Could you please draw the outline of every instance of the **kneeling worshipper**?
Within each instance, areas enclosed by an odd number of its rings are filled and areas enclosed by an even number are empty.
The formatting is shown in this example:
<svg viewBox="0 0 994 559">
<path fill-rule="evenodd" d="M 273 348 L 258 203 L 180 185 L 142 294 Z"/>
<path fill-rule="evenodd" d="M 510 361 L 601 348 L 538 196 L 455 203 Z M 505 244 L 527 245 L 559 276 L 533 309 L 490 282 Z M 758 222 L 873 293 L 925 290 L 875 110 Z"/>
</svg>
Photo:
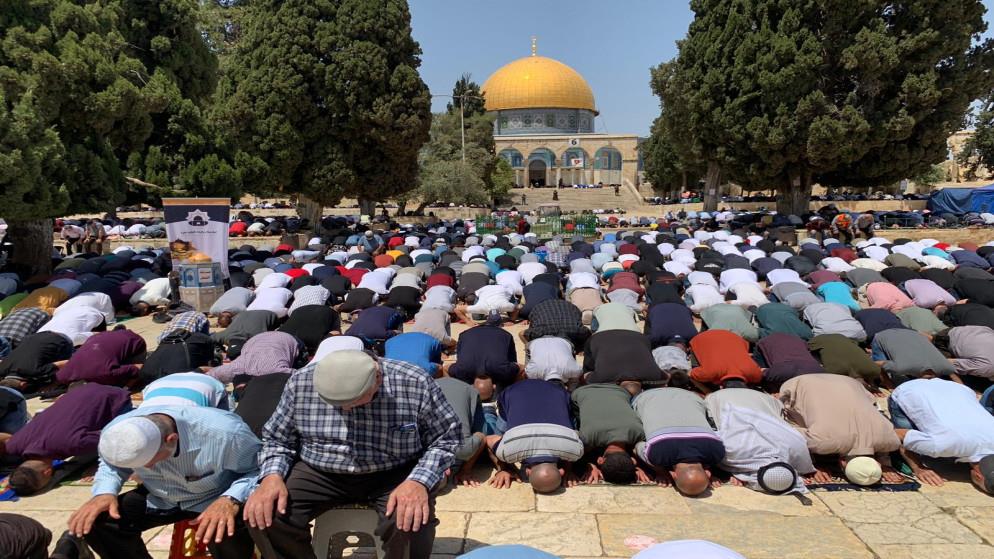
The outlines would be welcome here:
<svg viewBox="0 0 994 559">
<path fill-rule="evenodd" d="M 361 311 L 344 334 L 362 339 L 369 349 L 377 344 L 397 335 L 402 330 L 405 316 L 393 308 L 382 306 L 374 306 Z"/>
<path fill-rule="evenodd" d="M 894 386 L 915 378 L 949 377 L 955 374 L 955 369 L 952 363 L 941 354 L 928 338 L 915 331 L 907 329 L 889 329 L 876 334 L 872 343 L 872 357 L 887 375 Z"/>
<path fill-rule="evenodd" d="M 756 346 L 759 354 L 765 362 L 766 368 L 763 372 L 762 382 L 765 389 L 771 392 L 778 392 L 782 384 L 791 378 L 803 374 L 821 373 L 825 372 L 821 364 L 813 357 L 804 340 L 794 335 L 783 333 L 773 333 L 761 339 Z"/>
<path fill-rule="evenodd" d="M 889 453 L 900 448 L 900 442 L 889 421 L 875 408 L 875 400 L 860 381 L 845 376 L 829 374 L 809 374 L 796 377 L 784 383 L 779 396 L 784 405 L 786 418 L 796 425 L 807 441 L 810 454 L 838 456 L 840 466 L 851 483 L 863 486 L 873 485 L 882 479 L 891 483 L 901 482 L 903 477 L 890 466 Z"/>
<path fill-rule="evenodd" d="M 142 401 L 138 408 L 145 408 L 157 406 L 196 406 L 229 410 L 229 400 L 225 385 L 204 373 L 198 372 L 186 372 L 167 375 L 147 385 L 142 392 Z"/>
<path fill-rule="evenodd" d="M 960 326 L 949 329 L 946 334 L 948 338 L 948 348 L 954 358 L 950 360 L 958 375 L 967 375 L 989 379 L 994 379 L 994 330 L 986 326 Z M 938 343 L 942 335 L 937 335 L 934 340 Z"/>
<path fill-rule="evenodd" d="M 130 386 L 137 380 L 146 352 L 146 344 L 143 338 L 135 332 L 125 329 L 97 333 L 90 338 L 72 354 L 66 363 L 56 373 L 57 383 L 64 385 L 80 381 L 117 386 Z"/>
<path fill-rule="evenodd" d="M 927 484 L 938 486 L 945 482 L 941 476 L 923 464 L 921 457 L 936 458 L 953 458 L 957 461 L 970 464 L 971 481 L 987 494 L 994 494 L 994 417 L 978 403 L 973 389 L 958 383 L 941 379 L 916 379 L 900 384 L 891 395 L 889 401 L 892 422 L 903 445 L 901 451 L 918 479 Z"/>
<path fill-rule="evenodd" d="M 292 335 L 302 341 L 309 352 L 313 353 L 321 342 L 329 335 L 337 335 L 341 333 L 341 319 L 340 314 L 329 307 L 324 305 L 306 305 L 296 309 L 278 330 Z"/>
<path fill-rule="evenodd" d="M 416 332 L 402 333 L 387 340 L 384 346 L 384 356 L 389 359 L 404 361 L 422 368 L 429 377 L 437 377 L 442 365 L 442 355 L 443 347 L 440 342 L 428 334 Z"/>
<path fill-rule="evenodd" d="M 859 342 L 866 340 L 867 334 L 860 323 L 854 318 L 848 308 L 840 304 L 826 302 L 808 305 L 804 310 L 803 314 L 805 321 L 811 325 L 813 334 L 817 336 L 823 334 L 839 334 Z"/>
<path fill-rule="evenodd" d="M 856 379 L 860 379 L 869 384 L 874 384 L 879 380 L 881 372 L 880 366 L 872 360 L 868 354 L 851 339 L 839 334 L 824 334 L 813 337 L 808 343 L 809 350 L 820 359 L 824 372 L 833 374 L 849 376 Z"/>
<path fill-rule="evenodd" d="M 97 445 L 101 430 L 116 417 L 131 410 L 132 406 L 129 393 L 121 388 L 91 384 L 87 384 L 68 391 L 11 436 L 0 435 L 0 441 L 7 438 L 2 447 L 7 456 L 17 456 L 23 461 L 9 476 L 10 487 L 19 495 L 33 495 L 47 487 L 54 474 L 54 461 L 72 457 L 91 458 L 97 451 Z"/>
<path fill-rule="evenodd" d="M 67 336 L 53 332 L 38 332 L 27 337 L 8 355 L 0 363 L 0 386 L 12 388 L 22 393 L 31 393 L 54 382 L 57 370 L 73 354 L 73 343 Z"/>
<path fill-rule="evenodd" d="M 206 544 L 212 556 L 221 559 L 242 559 L 253 556 L 253 543 L 241 518 L 241 510 L 259 475 L 257 460 L 261 444 L 243 421 L 231 412 L 207 407 L 181 405 L 142 407 L 118 418 L 102 431 L 99 443 L 100 466 L 95 476 L 91 499 L 77 509 L 69 519 L 69 532 L 84 541 L 101 557 L 151 558 L 142 536 L 146 530 L 188 519 L 196 528 L 195 541 Z M 140 486 L 119 495 L 124 483 L 133 475 L 140 479 Z"/>
<path fill-rule="evenodd" d="M 49 559 L 48 548 L 52 540 L 52 533 L 39 522 L 29 517 L 17 514 L 7 513 L 0 513 L 0 557 L 15 559 Z M 60 541 L 56 546 L 52 558 L 59 559 L 75 559 L 80 557 L 78 549 L 72 543 L 67 545 Z"/>
<path fill-rule="evenodd" d="M 224 384 L 233 383 L 237 395 L 253 378 L 276 373 L 292 373 L 297 366 L 303 364 L 298 361 L 302 358 L 306 359 L 306 352 L 301 342 L 292 335 L 282 332 L 264 332 L 249 339 L 245 344 L 239 356 L 234 361 L 209 370 L 208 374 Z"/>
<path fill-rule="evenodd" d="M 16 310 L 0 320 L 0 338 L 5 338 L 11 349 L 15 348 L 27 337 L 37 332 L 44 324 L 50 320 L 50 316 L 41 309 L 31 308 Z"/>
<path fill-rule="evenodd" d="M 568 474 L 573 463 L 580 459 L 584 452 L 583 443 L 574 428 L 569 394 L 560 383 L 526 378 L 502 390 L 497 398 L 500 417 L 506 421 L 506 430 L 503 435 L 490 435 L 486 437 L 487 444 L 496 458 L 497 471 L 488 483 L 496 488 L 509 488 L 518 472 L 522 481 L 528 482 L 536 493 L 551 493 L 563 486 L 576 483 Z M 521 467 L 517 471 L 514 465 L 519 463 Z"/>
<path fill-rule="evenodd" d="M 567 339 L 576 347 L 583 347 L 590 335 L 590 330 L 583 325 L 581 311 L 571 303 L 560 299 L 552 299 L 541 303 L 534 308 L 529 319 L 529 327 L 521 332 L 521 338 L 526 342 L 548 336 L 553 336 Z"/>
<path fill-rule="evenodd" d="M 752 313 L 737 305 L 723 303 L 711 307 L 701 312 L 701 318 L 709 330 L 726 330 L 740 336 L 750 343 L 758 341 L 760 335 L 759 330 L 752 322 Z"/>
<path fill-rule="evenodd" d="M 567 339 L 549 336 L 530 341 L 528 345 L 528 360 L 525 366 L 525 373 L 528 378 L 544 380 L 556 380 L 566 382 L 580 378 L 583 369 L 576 359 L 573 346 Z"/>
<path fill-rule="evenodd" d="M 479 486 L 479 482 L 473 479 L 472 471 L 479 457 L 486 447 L 484 434 L 485 426 L 485 417 L 479 391 L 473 386 L 453 378 L 437 378 L 436 383 L 441 389 L 446 399 L 459 417 L 461 426 L 462 441 L 454 453 L 455 458 L 452 468 L 453 473 L 451 477 L 457 485 Z"/>
<path fill-rule="evenodd" d="M 167 333 L 164 337 L 160 338 L 158 347 L 148 355 L 138 374 L 141 384 L 149 383 L 157 379 L 170 374 L 198 370 L 206 370 L 216 358 L 215 351 L 215 345 L 211 337 L 204 333 L 179 329 Z"/>
<path fill-rule="evenodd" d="M 365 351 L 335 351 L 317 363 L 298 370 L 288 381 L 277 409 L 263 429 L 263 447 L 259 455 L 259 484 L 245 505 L 245 517 L 260 548 L 270 547 L 274 558 L 315 559 L 310 526 L 311 521 L 332 507 L 358 503 L 372 503 L 381 519 L 377 531 L 384 545 L 382 550 L 387 558 L 429 559 L 437 524 L 432 493 L 440 485 L 461 441 L 461 422 L 436 383 L 418 368 L 407 363 L 374 357 Z"/>
<path fill-rule="evenodd" d="M 227 356 L 231 359 L 237 358 L 245 342 L 252 337 L 261 333 L 273 330 L 279 322 L 277 315 L 271 311 L 265 310 L 247 310 L 237 314 L 228 327 L 221 331 L 211 334 L 212 339 L 225 348 Z"/>
<path fill-rule="evenodd" d="M 446 375 L 471 384 L 478 378 L 489 378 L 498 386 L 503 388 L 512 384 L 523 375 L 523 368 L 517 361 L 517 354 L 513 336 L 508 332 L 499 326 L 501 318 L 490 316 L 486 324 L 465 330 L 459 337 L 457 347 L 457 361 L 447 367 Z"/>
<path fill-rule="evenodd" d="M 790 492 L 807 493 L 802 476 L 816 474 L 804 436 L 782 419 L 783 404 L 769 395 L 755 390 L 743 388 L 727 388 L 710 394 L 704 399 L 709 416 L 718 429 L 717 433 L 725 447 L 725 457 L 721 464 L 722 468 L 732 474 L 731 483 L 778 495 Z M 827 482 L 832 478 L 822 474 L 816 481 Z"/>
<path fill-rule="evenodd" d="M 665 486 L 673 483 L 682 494 L 690 496 L 700 495 L 712 485 L 711 468 L 721 463 L 725 454 L 724 446 L 707 419 L 706 407 L 702 398 L 698 394 L 679 388 L 665 387 L 644 391 L 632 400 L 632 406 L 642 423 L 646 441 L 635 446 L 637 455 L 656 470 L 656 481 Z"/>
<path fill-rule="evenodd" d="M 749 342 L 732 332 L 724 330 L 708 330 L 696 336 L 690 343 L 691 350 L 699 362 L 699 366 L 691 370 L 690 378 L 697 382 L 712 385 L 723 386 L 731 380 L 754 385 L 759 384 L 762 379 L 762 371 L 749 353 Z"/>
<path fill-rule="evenodd" d="M 618 383 L 624 381 L 637 381 L 647 385 L 663 385 L 667 380 L 653 358 L 651 343 L 648 337 L 639 332 L 625 329 L 599 330 L 589 338 L 584 349 L 583 367 L 585 382 L 589 384 L 598 383 Z"/>
<path fill-rule="evenodd" d="M 579 432 L 588 456 L 596 458 L 589 465 L 589 473 L 584 481 L 591 483 L 603 480 L 613 484 L 631 484 L 637 482 L 649 482 L 650 478 L 638 465 L 632 453 L 636 444 L 645 440 L 641 421 L 631 408 L 631 394 L 623 387 L 611 384 L 590 384 L 575 389 L 571 398 L 577 411 Z"/>
<path fill-rule="evenodd" d="M 767 303 L 757 308 L 755 315 L 760 328 L 760 336 L 765 337 L 775 333 L 784 333 L 793 335 L 808 341 L 813 335 L 810 327 L 801 320 L 796 310 L 782 303 Z"/>
</svg>

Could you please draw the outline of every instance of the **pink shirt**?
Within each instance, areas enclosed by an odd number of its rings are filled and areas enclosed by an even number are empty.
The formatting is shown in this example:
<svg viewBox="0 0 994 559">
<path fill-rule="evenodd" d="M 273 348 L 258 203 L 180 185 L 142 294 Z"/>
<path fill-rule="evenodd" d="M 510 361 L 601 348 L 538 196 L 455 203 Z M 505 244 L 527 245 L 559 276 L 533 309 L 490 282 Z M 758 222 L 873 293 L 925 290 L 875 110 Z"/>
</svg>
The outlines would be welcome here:
<svg viewBox="0 0 994 559">
<path fill-rule="evenodd" d="M 891 283 L 883 282 L 875 282 L 866 285 L 866 296 L 871 308 L 886 309 L 896 313 L 902 309 L 914 306 L 914 302 L 897 287 Z"/>
</svg>

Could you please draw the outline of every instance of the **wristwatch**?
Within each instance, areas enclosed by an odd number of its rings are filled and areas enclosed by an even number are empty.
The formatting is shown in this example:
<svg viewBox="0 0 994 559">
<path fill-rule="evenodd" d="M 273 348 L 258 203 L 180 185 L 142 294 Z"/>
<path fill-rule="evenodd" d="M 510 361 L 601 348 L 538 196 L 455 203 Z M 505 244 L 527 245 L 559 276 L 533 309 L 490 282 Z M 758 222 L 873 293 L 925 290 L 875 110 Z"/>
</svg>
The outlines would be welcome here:
<svg viewBox="0 0 994 559">
<path fill-rule="evenodd" d="M 240 506 L 244 504 L 243 502 L 235 498 L 228 495 L 222 495 L 221 497 L 229 500 L 237 506 Z"/>
</svg>

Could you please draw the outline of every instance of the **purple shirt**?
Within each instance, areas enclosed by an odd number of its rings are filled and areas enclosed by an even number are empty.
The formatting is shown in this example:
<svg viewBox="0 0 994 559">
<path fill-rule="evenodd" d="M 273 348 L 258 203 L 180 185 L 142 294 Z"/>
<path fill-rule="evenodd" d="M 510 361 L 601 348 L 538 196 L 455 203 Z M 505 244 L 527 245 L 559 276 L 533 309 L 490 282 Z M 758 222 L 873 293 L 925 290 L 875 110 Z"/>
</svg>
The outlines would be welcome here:
<svg viewBox="0 0 994 559">
<path fill-rule="evenodd" d="M 69 384 L 78 380 L 110 385 L 123 385 L 138 375 L 139 369 L 132 363 L 146 352 L 146 343 L 141 336 L 131 330 L 117 330 L 94 334 L 74 353 L 65 366 L 55 374 L 59 384 Z"/>
<path fill-rule="evenodd" d="M 21 429 L 11 437 L 6 446 L 7 453 L 27 458 L 66 458 L 78 455 L 96 453 L 101 429 L 117 416 L 131 408 L 130 394 L 125 389 L 94 384 L 86 384 L 68 392 L 53 403 L 49 408 L 38 414 Z"/>
<path fill-rule="evenodd" d="M 925 279 L 912 279 L 905 281 L 904 286 L 905 290 L 913 299 L 915 306 L 931 309 L 941 304 L 948 305 L 953 305 L 957 302 L 950 293 L 931 280 Z"/>
</svg>

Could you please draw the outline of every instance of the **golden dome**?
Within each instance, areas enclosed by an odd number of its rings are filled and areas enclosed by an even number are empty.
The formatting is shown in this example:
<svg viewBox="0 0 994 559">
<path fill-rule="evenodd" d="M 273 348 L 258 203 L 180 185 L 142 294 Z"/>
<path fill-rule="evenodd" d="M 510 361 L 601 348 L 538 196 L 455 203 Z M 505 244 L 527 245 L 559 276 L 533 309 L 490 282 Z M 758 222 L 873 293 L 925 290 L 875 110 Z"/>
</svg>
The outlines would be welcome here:
<svg viewBox="0 0 994 559">
<path fill-rule="evenodd" d="M 533 108 L 552 108 L 585 109 L 597 113 L 591 88 L 579 73 L 570 67 L 556 60 L 534 55 L 516 60 L 500 68 L 484 83 L 481 89 L 486 99 L 486 110 L 491 111 Z"/>
</svg>

